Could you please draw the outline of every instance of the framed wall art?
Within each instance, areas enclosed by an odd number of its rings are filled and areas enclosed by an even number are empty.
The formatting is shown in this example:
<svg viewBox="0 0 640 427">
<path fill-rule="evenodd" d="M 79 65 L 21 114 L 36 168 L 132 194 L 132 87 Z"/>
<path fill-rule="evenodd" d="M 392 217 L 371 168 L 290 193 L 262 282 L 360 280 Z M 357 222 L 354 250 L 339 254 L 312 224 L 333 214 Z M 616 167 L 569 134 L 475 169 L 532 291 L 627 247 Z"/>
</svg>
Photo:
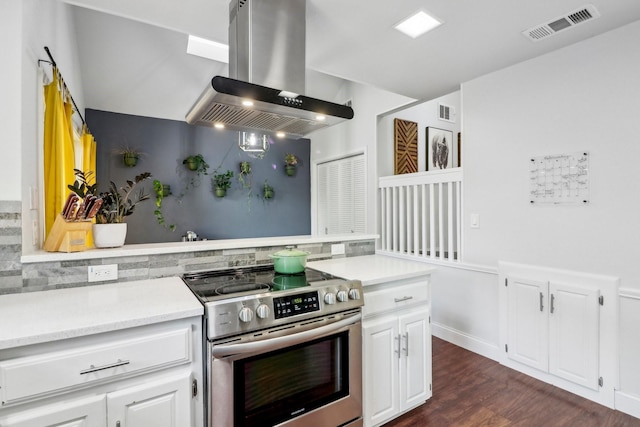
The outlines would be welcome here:
<svg viewBox="0 0 640 427">
<path fill-rule="evenodd" d="M 414 122 L 395 118 L 394 121 L 394 143 L 395 141 L 394 154 L 395 159 L 394 166 L 394 174 L 398 174 L 413 173 L 418 171 L 418 124 Z"/>
<path fill-rule="evenodd" d="M 449 168 L 453 168 L 453 132 L 446 130 L 433 127 L 426 127 L 426 154 L 427 152 L 426 170 L 429 171 L 440 170 Z"/>
</svg>

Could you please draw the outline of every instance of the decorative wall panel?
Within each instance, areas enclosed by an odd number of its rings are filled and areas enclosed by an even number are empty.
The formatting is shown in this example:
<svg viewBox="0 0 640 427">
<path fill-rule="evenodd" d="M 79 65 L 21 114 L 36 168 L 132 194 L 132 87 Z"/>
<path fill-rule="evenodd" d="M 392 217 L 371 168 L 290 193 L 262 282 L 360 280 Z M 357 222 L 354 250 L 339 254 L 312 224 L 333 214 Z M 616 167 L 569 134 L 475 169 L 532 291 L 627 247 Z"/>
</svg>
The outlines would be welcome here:
<svg viewBox="0 0 640 427">
<path fill-rule="evenodd" d="M 395 145 L 394 154 L 395 158 L 394 169 L 394 174 L 401 174 L 418 172 L 418 123 L 399 119 L 394 119 L 394 137 Z"/>
</svg>

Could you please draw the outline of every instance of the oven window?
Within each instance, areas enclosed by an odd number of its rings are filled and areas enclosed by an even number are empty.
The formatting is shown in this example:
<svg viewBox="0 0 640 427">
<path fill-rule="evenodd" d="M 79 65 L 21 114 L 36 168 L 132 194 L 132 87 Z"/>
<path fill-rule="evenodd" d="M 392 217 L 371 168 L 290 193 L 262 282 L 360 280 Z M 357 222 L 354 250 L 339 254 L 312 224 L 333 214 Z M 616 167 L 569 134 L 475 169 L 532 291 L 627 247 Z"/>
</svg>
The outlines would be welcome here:
<svg viewBox="0 0 640 427">
<path fill-rule="evenodd" d="M 339 399 L 349 394 L 348 331 L 339 334 L 280 350 L 236 361 L 234 365 L 234 412 L 235 426 L 270 426 L 288 420 Z"/>
</svg>

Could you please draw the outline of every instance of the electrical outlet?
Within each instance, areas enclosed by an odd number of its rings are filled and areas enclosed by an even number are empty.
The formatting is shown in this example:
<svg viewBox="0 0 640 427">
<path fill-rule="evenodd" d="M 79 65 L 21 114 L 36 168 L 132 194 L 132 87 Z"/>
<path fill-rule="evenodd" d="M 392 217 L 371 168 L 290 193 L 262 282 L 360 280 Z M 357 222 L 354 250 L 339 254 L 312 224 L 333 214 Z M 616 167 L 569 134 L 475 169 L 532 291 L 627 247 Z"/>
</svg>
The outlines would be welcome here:
<svg viewBox="0 0 640 427">
<path fill-rule="evenodd" d="M 345 253 L 345 245 L 343 244 L 332 244 L 331 247 L 331 254 L 332 256 L 337 255 L 344 255 Z"/>
<path fill-rule="evenodd" d="M 118 276 L 118 264 L 111 264 L 109 265 L 104 265 L 88 266 L 88 282 L 108 281 L 113 280 L 117 280 Z"/>
</svg>

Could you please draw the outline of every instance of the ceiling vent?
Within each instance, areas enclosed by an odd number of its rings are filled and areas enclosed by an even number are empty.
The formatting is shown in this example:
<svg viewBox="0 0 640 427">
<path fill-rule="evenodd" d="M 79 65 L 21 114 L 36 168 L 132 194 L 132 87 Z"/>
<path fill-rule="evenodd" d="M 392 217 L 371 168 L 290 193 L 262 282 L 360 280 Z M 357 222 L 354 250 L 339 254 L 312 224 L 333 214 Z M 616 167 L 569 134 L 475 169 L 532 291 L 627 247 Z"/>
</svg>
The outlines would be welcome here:
<svg viewBox="0 0 640 427">
<path fill-rule="evenodd" d="M 451 106 L 439 103 L 438 106 L 438 118 L 441 120 L 449 122 L 455 122 L 455 109 Z"/>
<path fill-rule="evenodd" d="M 592 20 L 600 17 L 600 14 L 594 5 L 587 5 L 568 14 L 559 17 L 547 23 L 523 31 L 522 34 L 529 39 L 535 42 L 549 37 L 561 31 Z"/>
</svg>

